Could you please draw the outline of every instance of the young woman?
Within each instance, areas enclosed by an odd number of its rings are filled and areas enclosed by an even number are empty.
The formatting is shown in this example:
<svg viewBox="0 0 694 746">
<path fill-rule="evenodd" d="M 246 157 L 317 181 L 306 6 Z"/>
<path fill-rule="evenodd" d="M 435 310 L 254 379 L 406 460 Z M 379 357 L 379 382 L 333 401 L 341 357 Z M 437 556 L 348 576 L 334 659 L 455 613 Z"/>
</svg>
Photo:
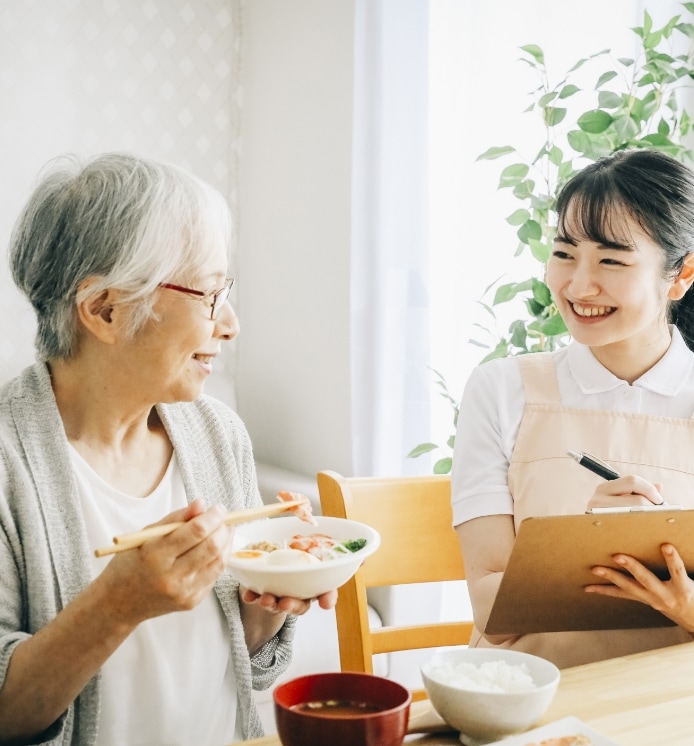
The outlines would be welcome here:
<svg viewBox="0 0 694 746">
<path fill-rule="evenodd" d="M 588 166 L 566 185 L 559 196 L 556 238 L 547 269 L 547 282 L 573 341 L 562 350 L 492 361 L 472 371 L 461 404 L 452 478 L 454 519 L 465 558 L 476 625 L 472 645 L 509 647 L 539 654 L 564 667 L 689 640 L 691 625 L 650 629 L 526 634 L 522 636 L 485 638 L 482 634 L 521 521 L 528 516 L 583 513 L 587 507 L 668 502 L 694 508 L 694 357 L 676 327 L 668 323 L 672 304 L 687 304 L 694 275 L 694 174 L 679 162 L 657 151 L 622 151 Z M 567 457 L 567 450 L 588 452 L 610 462 L 624 477 L 607 483 Z M 614 575 L 596 567 L 608 580 L 615 581 Z"/>
</svg>

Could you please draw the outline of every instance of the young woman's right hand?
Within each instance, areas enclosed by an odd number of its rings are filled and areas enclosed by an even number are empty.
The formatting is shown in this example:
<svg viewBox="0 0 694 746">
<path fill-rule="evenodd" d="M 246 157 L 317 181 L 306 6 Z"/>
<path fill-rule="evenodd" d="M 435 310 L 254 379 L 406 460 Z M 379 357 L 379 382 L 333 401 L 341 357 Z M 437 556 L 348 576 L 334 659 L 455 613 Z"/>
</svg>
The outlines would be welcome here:
<svg viewBox="0 0 694 746">
<path fill-rule="evenodd" d="M 641 477 L 633 475 L 626 475 L 614 480 L 601 482 L 588 502 L 587 508 L 607 507 L 612 508 L 636 505 L 659 505 L 664 503 L 662 493 L 663 485 L 659 483 L 651 483 Z"/>
</svg>

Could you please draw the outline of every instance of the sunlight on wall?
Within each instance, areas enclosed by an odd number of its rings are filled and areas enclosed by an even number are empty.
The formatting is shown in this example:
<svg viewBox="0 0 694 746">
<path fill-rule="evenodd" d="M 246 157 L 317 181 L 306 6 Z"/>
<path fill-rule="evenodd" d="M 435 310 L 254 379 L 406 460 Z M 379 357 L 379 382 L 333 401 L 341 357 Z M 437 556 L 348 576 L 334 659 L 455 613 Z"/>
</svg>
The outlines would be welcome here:
<svg viewBox="0 0 694 746">
<path fill-rule="evenodd" d="M 638 39 L 630 29 L 643 21 L 643 3 L 636 0 L 586 0 L 578 5 L 541 0 L 486 2 L 451 0 L 432 0 L 430 31 L 431 67 L 430 94 L 430 190 L 431 366 L 445 375 L 454 396 L 459 399 L 469 373 L 487 351 L 470 343 L 470 338 L 491 341 L 475 324 L 488 328 L 491 318 L 479 305 L 486 288 L 500 278 L 505 282 L 527 278 L 538 266 L 529 254 L 514 258 L 517 241 L 514 228 L 504 220 L 519 205 L 508 190 L 496 191 L 501 169 L 513 161 L 475 161 L 477 156 L 492 146 L 511 145 L 533 157 L 539 150 L 545 134 L 537 113 L 523 113 L 531 102 L 530 93 L 539 84 L 532 68 L 520 61 L 522 45 L 538 44 L 543 51 L 554 84 L 580 59 L 609 48 L 615 57 L 634 55 Z M 443 442 L 450 432 L 450 409 L 432 386 L 432 430 L 434 442 Z M 645 5 L 657 25 L 681 10 L 679 3 L 650 0 Z M 586 64 L 575 81 L 579 86 L 592 89 L 606 62 L 598 60 L 595 65 Z M 500 313 L 499 330 L 506 331 L 509 321 L 522 315 L 521 307 L 507 308 Z M 566 123 L 575 121 L 569 112 Z"/>
</svg>

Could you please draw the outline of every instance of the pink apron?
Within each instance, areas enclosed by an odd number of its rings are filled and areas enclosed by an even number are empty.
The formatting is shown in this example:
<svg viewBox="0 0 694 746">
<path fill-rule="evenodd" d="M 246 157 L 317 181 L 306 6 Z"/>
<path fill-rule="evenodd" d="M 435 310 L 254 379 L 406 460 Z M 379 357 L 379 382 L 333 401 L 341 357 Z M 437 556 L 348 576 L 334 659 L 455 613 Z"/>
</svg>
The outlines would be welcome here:
<svg viewBox="0 0 694 746">
<path fill-rule="evenodd" d="M 667 502 L 694 509 L 694 419 L 680 419 L 614 411 L 578 409 L 562 405 L 554 363 L 550 353 L 533 353 L 518 358 L 526 397 L 526 403 L 509 468 L 508 483 L 514 499 L 514 519 L 516 530 L 523 519 L 532 516 L 582 513 L 601 478 L 588 471 L 567 456 L 567 450 L 587 452 L 609 463 L 621 474 L 635 474 L 664 485 L 664 497 Z M 690 635 L 680 628 L 671 626 L 661 628 L 528 634 L 507 642 L 501 646 L 532 652 L 549 659 L 561 668 L 690 641 Z M 489 643 L 475 635 L 472 644 L 488 647 Z"/>
</svg>

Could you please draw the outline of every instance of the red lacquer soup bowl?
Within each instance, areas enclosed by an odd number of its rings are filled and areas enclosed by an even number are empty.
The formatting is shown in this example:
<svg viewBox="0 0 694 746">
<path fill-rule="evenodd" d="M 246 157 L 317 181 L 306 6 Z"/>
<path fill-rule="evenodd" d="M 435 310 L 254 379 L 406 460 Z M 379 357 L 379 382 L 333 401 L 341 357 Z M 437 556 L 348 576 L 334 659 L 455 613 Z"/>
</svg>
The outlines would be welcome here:
<svg viewBox="0 0 694 746">
<path fill-rule="evenodd" d="M 345 672 L 334 672 L 302 676 L 278 685 L 273 694 L 275 717 L 279 738 L 284 746 L 402 746 L 407 730 L 411 695 L 407 689 L 396 682 L 370 674 Z"/>
</svg>

